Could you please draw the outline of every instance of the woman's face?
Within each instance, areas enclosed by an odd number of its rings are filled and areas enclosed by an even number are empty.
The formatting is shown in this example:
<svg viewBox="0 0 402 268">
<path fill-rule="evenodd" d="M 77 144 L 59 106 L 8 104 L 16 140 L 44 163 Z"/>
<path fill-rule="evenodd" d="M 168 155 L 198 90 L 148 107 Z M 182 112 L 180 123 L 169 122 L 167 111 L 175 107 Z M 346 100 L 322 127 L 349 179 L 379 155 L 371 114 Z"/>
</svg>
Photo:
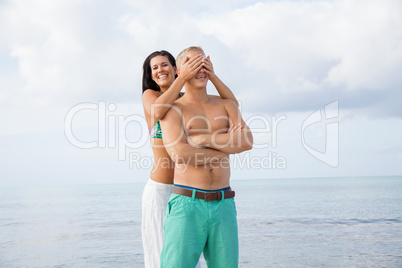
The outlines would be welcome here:
<svg viewBox="0 0 402 268">
<path fill-rule="evenodd" d="M 176 68 L 172 66 L 172 65 L 169 61 L 169 59 L 165 56 L 159 56 L 161 55 L 153 57 L 150 62 L 150 66 L 152 73 L 152 78 L 160 88 L 169 88 L 173 82 L 175 78 L 176 72 Z"/>
</svg>

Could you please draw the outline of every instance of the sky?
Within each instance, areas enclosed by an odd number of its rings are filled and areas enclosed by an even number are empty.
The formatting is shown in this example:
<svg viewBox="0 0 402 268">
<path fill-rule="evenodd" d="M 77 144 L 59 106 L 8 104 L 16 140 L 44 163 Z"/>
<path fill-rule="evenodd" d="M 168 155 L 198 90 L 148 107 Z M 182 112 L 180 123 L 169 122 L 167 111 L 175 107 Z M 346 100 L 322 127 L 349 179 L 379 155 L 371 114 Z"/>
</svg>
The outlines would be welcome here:
<svg viewBox="0 0 402 268">
<path fill-rule="evenodd" d="M 239 100 L 243 117 L 254 133 L 254 149 L 231 157 L 233 179 L 268 179 L 317 177 L 394 176 L 402 175 L 402 16 L 402 2 L 398 0 L 266 1 L 240 0 L 208 1 L 135 1 L 25 0 L 2 1 L 0 7 L 0 186 L 146 182 L 150 174 L 152 154 L 141 102 L 142 63 L 153 50 L 167 50 L 175 56 L 187 46 L 200 45 L 213 62 L 215 72 L 231 89 Z M 207 93 L 218 94 L 210 82 Z"/>
</svg>

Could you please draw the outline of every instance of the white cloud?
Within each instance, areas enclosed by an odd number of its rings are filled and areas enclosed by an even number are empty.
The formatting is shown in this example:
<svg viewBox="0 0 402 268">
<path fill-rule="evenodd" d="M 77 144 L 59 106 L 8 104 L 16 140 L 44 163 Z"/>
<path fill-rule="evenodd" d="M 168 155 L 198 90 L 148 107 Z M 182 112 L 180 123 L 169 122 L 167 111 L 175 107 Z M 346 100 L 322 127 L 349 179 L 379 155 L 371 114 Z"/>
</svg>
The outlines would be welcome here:
<svg viewBox="0 0 402 268">
<path fill-rule="evenodd" d="M 47 1 L 15 1 L 5 4 L 2 14 L 2 23 L 5 27 L 0 30 L 3 43 L 2 50 L 10 60 L 18 60 L 18 84 L 12 83 L 11 76 L 2 79 L 7 86 L 0 89 L 7 92 L 7 102 L 17 104 L 22 103 L 35 106 L 47 106 L 61 102 L 66 103 L 73 101 L 93 98 L 94 94 L 118 98 L 119 94 L 123 95 L 132 88 L 133 77 L 140 78 L 133 75 L 135 60 L 135 47 L 125 40 L 125 34 L 117 30 L 117 18 L 104 7 L 94 2 L 64 1 L 51 2 Z"/>
<path fill-rule="evenodd" d="M 229 5 L 198 2 L 199 12 L 189 8 L 189 3 L 182 1 L 175 5 L 159 1 L 150 2 L 126 1 L 113 4 L 79 1 L 36 2 L 16 1 L 3 3 L 0 36 L 3 40 L 0 49 L 12 60 L 18 60 L 18 73 L 0 78 L 6 87 L 2 87 L 0 96 L 3 101 L 41 105 L 67 100 L 116 98 L 127 99 L 127 94 L 135 88 L 140 90 L 142 60 L 153 50 L 166 49 L 175 55 L 185 47 L 199 43 L 211 53 L 220 75 L 234 85 L 234 90 L 247 103 L 254 102 L 255 96 L 249 94 L 250 87 L 260 90 L 262 95 L 257 101 L 274 99 L 284 107 L 294 106 L 292 99 L 296 101 L 305 93 L 312 98 L 331 95 L 338 99 L 344 90 L 363 92 L 370 89 L 387 91 L 401 84 L 402 79 L 398 72 L 402 65 L 402 34 L 401 3 L 396 1 L 272 1 L 245 6 L 256 1 L 247 2 L 238 0 Z"/>
<path fill-rule="evenodd" d="M 248 67 L 259 72 L 258 82 L 259 86 L 265 88 L 265 97 L 259 99 L 263 101 L 273 99 L 277 102 L 281 98 L 283 106 L 287 106 L 285 99 L 295 97 L 302 98 L 305 93 L 318 97 L 333 95 L 338 98 L 346 94 L 356 94 L 356 101 L 368 90 L 394 91 L 402 85 L 402 78 L 399 74 L 402 64 L 402 3 L 398 1 L 357 1 L 339 0 L 337 1 L 270 1 L 220 14 L 205 15 L 199 22 L 199 28 L 206 34 L 213 35 L 242 58 Z"/>
</svg>

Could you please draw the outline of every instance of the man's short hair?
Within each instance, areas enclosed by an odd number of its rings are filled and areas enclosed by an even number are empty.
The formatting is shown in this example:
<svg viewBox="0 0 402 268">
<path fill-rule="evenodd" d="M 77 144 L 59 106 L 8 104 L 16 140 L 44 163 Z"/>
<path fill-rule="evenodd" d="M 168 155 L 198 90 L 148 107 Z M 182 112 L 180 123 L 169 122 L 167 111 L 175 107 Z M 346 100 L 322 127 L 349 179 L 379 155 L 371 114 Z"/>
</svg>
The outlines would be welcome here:
<svg viewBox="0 0 402 268">
<path fill-rule="evenodd" d="M 200 46 L 192 46 L 190 47 L 189 47 L 180 52 L 176 59 L 176 65 L 179 70 L 180 68 L 183 63 L 188 52 L 193 51 L 198 51 L 204 54 L 205 54 L 203 50 Z"/>
</svg>

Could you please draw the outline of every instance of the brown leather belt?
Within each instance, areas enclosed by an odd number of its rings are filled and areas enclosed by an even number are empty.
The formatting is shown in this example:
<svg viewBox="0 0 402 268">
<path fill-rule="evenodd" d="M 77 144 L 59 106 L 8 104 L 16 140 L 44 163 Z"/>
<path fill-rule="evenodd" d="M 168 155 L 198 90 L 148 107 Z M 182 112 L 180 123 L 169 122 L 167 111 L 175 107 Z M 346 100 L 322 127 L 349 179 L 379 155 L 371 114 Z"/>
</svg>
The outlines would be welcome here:
<svg viewBox="0 0 402 268">
<path fill-rule="evenodd" d="M 208 202 L 222 200 L 222 191 L 212 192 L 206 192 L 196 191 L 195 196 L 195 198 L 204 200 Z M 173 193 L 189 197 L 192 197 L 193 193 L 193 190 L 177 187 L 173 187 Z M 235 196 L 235 192 L 229 189 L 230 190 L 227 190 L 223 191 L 224 195 L 224 199 L 230 198 L 234 198 Z"/>
</svg>

